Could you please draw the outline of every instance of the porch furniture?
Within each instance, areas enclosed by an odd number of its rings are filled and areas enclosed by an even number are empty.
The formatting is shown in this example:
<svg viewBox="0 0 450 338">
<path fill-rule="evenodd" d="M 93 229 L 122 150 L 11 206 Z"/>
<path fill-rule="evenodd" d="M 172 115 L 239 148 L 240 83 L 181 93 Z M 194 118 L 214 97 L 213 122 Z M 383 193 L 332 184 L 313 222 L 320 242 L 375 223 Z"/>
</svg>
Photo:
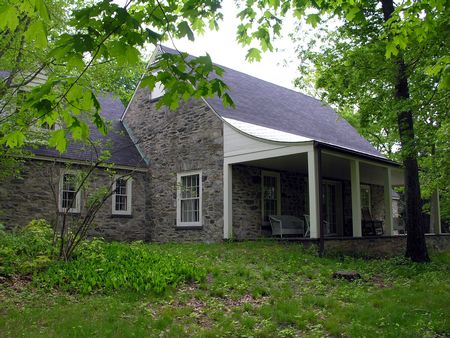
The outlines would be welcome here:
<svg viewBox="0 0 450 338">
<path fill-rule="evenodd" d="M 304 236 L 306 237 L 310 235 L 310 216 L 305 214 L 304 216 L 306 224 L 306 230 Z"/>
<path fill-rule="evenodd" d="M 269 219 L 272 230 L 272 235 L 274 236 L 279 235 L 282 239 L 283 235 L 298 235 L 305 236 L 304 221 L 299 218 L 295 216 L 287 215 L 280 215 L 282 216 L 274 215 L 270 215 Z"/>
<path fill-rule="evenodd" d="M 393 226 L 394 234 L 406 234 L 406 229 L 405 224 L 402 218 L 398 217 L 394 217 L 393 220 Z"/>
<path fill-rule="evenodd" d="M 362 235 L 365 236 L 374 236 L 383 235 L 384 231 L 383 230 L 383 222 L 379 220 L 374 220 L 370 212 L 369 208 L 362 208 L 361 210 L 362 228 Z"/>
<path fill-rule="evenodd" d="M 307 228 L 306 232 L 305 233 L 305 237 L 310 235 L 310 216 L 305 214 L 304 216 Z M 330 223 L 329 222 L 324 220 L 325 230 L 327 232 L 329 232 L 330 227 Z"/>
</svg>

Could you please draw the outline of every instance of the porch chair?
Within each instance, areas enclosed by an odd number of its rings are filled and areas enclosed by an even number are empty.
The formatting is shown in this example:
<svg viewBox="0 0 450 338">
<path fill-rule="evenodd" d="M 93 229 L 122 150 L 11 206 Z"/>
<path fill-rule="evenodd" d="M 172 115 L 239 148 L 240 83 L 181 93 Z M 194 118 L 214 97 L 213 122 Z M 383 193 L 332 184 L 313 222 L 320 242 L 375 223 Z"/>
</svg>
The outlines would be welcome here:
<svg viewBox="0 0 450 338">
<path fill-rule="evenodd" d="M 383 226 L 383 222 L 379 220 L 374 220 L 370 212 L 369 208 L 365 207 L 361 209 L 362 231 L 362 235 L 365 236 L 374 236 L 383 235 L 384 233 Z"/>
<path fill-rule="evenodd" d="M 305 232 L 304 231 L 304 222 L 299 218 L 295 216 L 287 215 L 280 215 L 282 216 L 274 215 L 269 215 L 269 219 L 272 230 L 272 235 L 274 236 L 279 235 L 281 239 L 285 235 L 299 235 L 304 236 Z"/>
<path fill-rule="evenodd" d="M 306 230 L 304 236 L 305 237 L 309 236 L 310 234 L 310 216 L 305 214 L 304 216 L 306 225 Z"/>
<path fill-rule="evenodd" d="M 304 237 L 305 237 L 310 235 L 310 216 L 306 214 L 304 216 L 306 224 L 306 229 Z M 325 226 L 325 231 L 329 233 L 330 231 L 329 232 L 330 227 L 330 223 L 327 221 L 325 220 L 323 221 Z"/>
</svg>

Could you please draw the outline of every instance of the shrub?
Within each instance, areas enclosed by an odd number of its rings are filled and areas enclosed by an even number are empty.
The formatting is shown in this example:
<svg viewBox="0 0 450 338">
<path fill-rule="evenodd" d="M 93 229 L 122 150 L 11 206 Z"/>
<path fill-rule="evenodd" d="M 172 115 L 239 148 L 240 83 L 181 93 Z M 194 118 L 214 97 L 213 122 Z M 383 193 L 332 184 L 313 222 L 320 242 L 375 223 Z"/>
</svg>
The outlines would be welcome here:
<svg viewBox="0 0 450 338">
<path fill-rule="evenodd" d="M 191 281 L 200 281 L 204 279 L 207 271 L 198 268 L 194 262 L 188 262 L 180 256 L 167 253 L 162 250 L 160 246 L 136 242 L 131 244 L 114 242 L 106 243 L 101 240 L 97 240 L 87 241 L 82 243 L 74 258 L 66 262 L 60 261 L 52 264 L 47 270 L 35 275 L 35 282 L 42 286 L 50 288 L 57 287 L 64 290 L 86 294 L 96 290 L 108 291 L 122 289 L 134 290 L 139 292 L 150 291 L 157 293 L 162 293 L 169 287 L 177 285 L 182 282 Z"/>
<path fill-rule="evenodd" d="M 48 288 L 59 288 L 64 290 L 86 294 L 96 290 L 108 291 L 122 289 L 160 293 L 164 292 L 167 288 L 175 286 L 182 282 L 191 281 L 202 281 L 206 275 L 206 271 L 197 267 L 194 261 L 188 261 L 181 252 L 170 254 L 164 251 L 162 246 L 145 244 L 141 242 L 127 243 L 107 243 L 100 239 L 82 241 L 71 260 L 63 261 L 57 259 L 57 244 L 53 245 L 53 232 L 51 226 L 44 220 L 34 220 L 20 231 L 15 233 L 3 231 L 0 227 L 0 276 L 9 277 L 16 274 L 25 275 L 33 275 L 34 286 Z"/>
<path fill-rule="evenodd" d="M 54 253 L 54 249 L 52 245 L 52 236 L 53 232 L 51 226 L 44 220 L 33 220 L 27 226 L 17 233 L 7 232 L 0 228 L 0 276 L 7 277 L 16 274 L 26 275 L 45 268 L 50 263 Z"/>
</svg>

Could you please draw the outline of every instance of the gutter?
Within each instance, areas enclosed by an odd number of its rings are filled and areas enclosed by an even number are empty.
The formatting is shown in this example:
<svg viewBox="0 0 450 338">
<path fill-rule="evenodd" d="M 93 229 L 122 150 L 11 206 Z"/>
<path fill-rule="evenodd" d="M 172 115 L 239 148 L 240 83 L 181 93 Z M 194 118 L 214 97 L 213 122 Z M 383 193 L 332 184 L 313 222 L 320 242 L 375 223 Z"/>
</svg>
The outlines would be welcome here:
<svg viewBox="0 0 450 338">
<path fill-rule="evenodd" d="M 66 159 L 62 158 L 50 157 L 40 155 L 36 155 L 32 157 L 19 156 L 22 158 L 30 160 L 37 160 L 51 162 L 65 163 L 81 165 L 85 166 L 89 165 L 85 162 L 87 161 L 78 160 Z M 119 165 L 112 163 L 104 163 L 106 164 L 101 164 L 97 167 L 102 168 L 108 168 L 112 165 L 115 169 L 128 170 L 130 170 L 144 173 L 147 172 L 147 169 L 134 166 L 123 165 Z"/>
</svg>

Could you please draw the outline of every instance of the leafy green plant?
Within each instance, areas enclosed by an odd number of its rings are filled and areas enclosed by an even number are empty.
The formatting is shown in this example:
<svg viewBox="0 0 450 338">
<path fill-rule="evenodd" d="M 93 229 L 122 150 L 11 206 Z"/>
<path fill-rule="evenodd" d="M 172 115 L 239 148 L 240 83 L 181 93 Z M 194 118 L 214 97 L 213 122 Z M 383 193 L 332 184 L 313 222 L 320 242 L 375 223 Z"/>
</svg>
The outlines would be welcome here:
<svg viewBox="0 0 450 338">
<path fill-rule="evenodd" d="M 131 244 L 121 243 L 107 243 L 95 238 L 95 240 L 83 242 L 72 260 L 64 262 L 60 261 L 53 264 L 45 271 L 35 275 L 36 285 L 52 288 L 57 287 L 64 290 L 73 291 L 85 294 L 98 290 L 107 291 L 125 289 L 141 292 L 146 291 L 161 293 L 170 287 L 186 281 L 195 281 L 199 282 L 205 278 L 206 270 L 200 269 L 194 263 L 184 260 L 181 256 L 165 252 L 148 244 L 137 242 Z"/>
<path fill-rule="evenodd" d="M 44 220 L 33 220 L 21 231 L 17 233 L 12 233 L 4 231 L 0 229 L 0 276 L 8 277 L 15 274 L 19 274 L 26 275 L 45 268 L 50 262 L 55 253 L 52 244 L 53 231 L 50 225 Z"/>
</svg>

